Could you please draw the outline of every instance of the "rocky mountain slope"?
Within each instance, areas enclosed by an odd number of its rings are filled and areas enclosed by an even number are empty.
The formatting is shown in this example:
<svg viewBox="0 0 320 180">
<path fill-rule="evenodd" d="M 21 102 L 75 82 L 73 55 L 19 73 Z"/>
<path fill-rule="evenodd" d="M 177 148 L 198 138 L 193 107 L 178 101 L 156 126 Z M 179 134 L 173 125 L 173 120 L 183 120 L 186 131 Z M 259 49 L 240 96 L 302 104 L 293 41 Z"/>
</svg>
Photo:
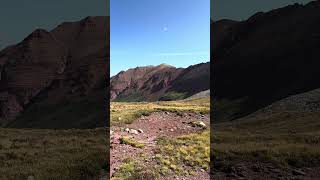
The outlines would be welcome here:
<svg viewBox="0 0 320 180">
<path fill-rule="evenodd" d="M 190 97 L 186 99 L 194 99 L 203 98 L 207 97 L 210 98 L 210 89 L 208 90 L 206 90 L 193 95 Z"/>
<path fill-rule="evenodd" d="M 143 101 L 150 100 L 148 101 L 161 100 L 172 100 L 185 98 L 202 91 L 209 89 L 210 83 L 210 62 L 206 63 L 203 63 L 188 67 L 189 68 L 176 68 L 168 65 L 162 64 L 158 66 L 153 66 L 139 67 L 125 71 L 123 71 L 112 77 L 110 82 L 111 100 L 116 101 Z"/>
<path fill-rule="evenodd" d="M 109 62 L 109 34 L 110 32 L 109 17 L 89 17 L 77 22 L 67 22 L 60 25 L 51 31 L 42 29 L 38 29 L 33 32 L 21 42 L 15 45 L 8 47 L 0 52 L 0 125 L 6 127 L 26 127 L 57 128 L 68 128 L 72 127 L 77 128 L 81 127 L 86 128 L 102 126 L 103 122 L 106 92 Z M 77 114 L 79 109 L 86 109 L 86 113 Z M 95 108 L 102 109 L 98 112 Z"/>
<path fill-rule="evenodd" d="M 249 119 L 259 117 L 269 117 L 276 114 L 281 113 L 307 113 L 320 112 L 320 89 L 317 89 L 303 93 L 291 96 L 290 96 L 279 101 L 277 101 L 268 106 L 264 108 L 260 109 L 254 113 L 250 114 L 250 115 L 245 117 L 245 119 Z"/>
<path fill-rule="evenodd" d="M 211 23 L 212 32 L 217 38 L 212 37 L 211 41 L 213 49 L 211 54 L 213 73 L 213 79 L 214 97 L 221 103 L 216 103 L 217 109 L 216 121 L 225 120 L 230 120 L 247 115 L 276 101 L 292 95 L 312 90 L 320 87 L 320 79 L 316 78 L 320 76 L 319 66 L 320 34 L 320 1 L 316 1 L 303 5 L 295 4 L 282 8 L 273 10 L 265 13 L 261 12 L 257 13 L 245 21 L 238 22 L 226 20 Z M 219 116 L 224 111 L 228 110 L 229 116 Z"/>
</svg>

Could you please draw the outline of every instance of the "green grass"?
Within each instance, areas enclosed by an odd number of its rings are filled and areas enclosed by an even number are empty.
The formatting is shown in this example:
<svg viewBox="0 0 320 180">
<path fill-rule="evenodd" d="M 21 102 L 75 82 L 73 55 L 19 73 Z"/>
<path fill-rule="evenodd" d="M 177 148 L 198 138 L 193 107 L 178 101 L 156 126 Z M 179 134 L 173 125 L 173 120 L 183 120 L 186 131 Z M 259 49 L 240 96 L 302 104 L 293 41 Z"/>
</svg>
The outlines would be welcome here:
<svg viewBox="0 0 320 180">
<path fill-rule="evenodd" d="M 79 130 L 39 130 L 17 129 L 0 129 L 0 162 L 1 166 L 0 171 L 0 179 L 27 179 L 28 176 L 33 176 L 37 179 L 48 179 L 49 177 L 53 180 L 76 179 L 85 179 L 97 177 L 102 169 L 108 168 L 108 142 L 105 129 Z"/>
<path fill-rule="evenodd" d="M 137 141 L 132 138 L 131 138 L 127 136 L 124 136 L 119 139 L 121 144 L 125 144 L 130 145 L 137 148 L 142 148 L 146 145 L 145 144 Z"/>
<path fill-rule="evenodd" d="M 180 100 L 186 98 L 187 93 L 179 92 L 172 91 L 168 92 L 158 99 L 165 101 L 169 101 Z"/>
<path fill-rule="evenodd" d="M 138 92 L 132 92 L 128 95 L 121 95 L 121 94 L 114 100 L 117 102 L 137 102 L 144 101 L 146 99 L 143 95 L 142 93 Z"/>
</svg>

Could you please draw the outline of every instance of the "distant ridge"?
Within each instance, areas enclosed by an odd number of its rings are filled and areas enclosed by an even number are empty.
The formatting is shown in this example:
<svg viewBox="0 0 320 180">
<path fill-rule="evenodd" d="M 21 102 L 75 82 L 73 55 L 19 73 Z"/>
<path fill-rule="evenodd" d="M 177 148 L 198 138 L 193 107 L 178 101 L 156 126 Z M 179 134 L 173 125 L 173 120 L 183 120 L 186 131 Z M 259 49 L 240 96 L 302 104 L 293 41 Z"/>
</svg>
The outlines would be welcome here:
<svg viewBox="0 0 320 180">
<path fill-rule="evenodd" d="M 199 64 L 185 68 L 178 68 L 165 64 L 161 64 L 157 66 L 152 66 L 138 67 L 123 71 L 112 77 L 110 83 L 111 100 L 116 101 L 144 101 L 167 100 L 173 100 L 185 98 L 209 88 L 210 80 L 210 62 Z"/>
</svg>

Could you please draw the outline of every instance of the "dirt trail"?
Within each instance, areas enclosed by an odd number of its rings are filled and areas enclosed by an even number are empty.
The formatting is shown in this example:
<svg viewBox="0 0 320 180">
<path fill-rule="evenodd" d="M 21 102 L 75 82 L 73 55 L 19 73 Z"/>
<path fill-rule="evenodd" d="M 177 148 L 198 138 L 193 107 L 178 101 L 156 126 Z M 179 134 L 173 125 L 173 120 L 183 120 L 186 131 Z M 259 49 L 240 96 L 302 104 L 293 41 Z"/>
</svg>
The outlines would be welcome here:
<svg viewBox="0 0 320 180">
<path fill-rule="evenodd" d="M 189 124 L 192 122 L 203 122 L 209 128 L 209 115 L 204 115 L 193 113 L 184 113 L 177 115 L 176 113 L 166 112 L 155 112 L 148 116 L 143 116 L 136 120 L 131 124 L 125 125 L 122 127 L 111 127 L 112 133 L 111 139 L 110 160 L 111 167 L 110 168 L 110 172 L 111 176 L 116 172 L 123 161 L 124 160 L 129 157 L 134 158 L 138 156 L 142 151 L 146 156 L 152 157 L 156 148 L 156 139 L 160 137 L 176 137 L 188 134 L 202 131 L 202 127 L 194 127 Z M 145 144 L 145 148 L 136 148 L 129 145 L 124 144 L 120 144 L 119 137 L 127 136 L 132 138 L 137 141 L 141 142 Z M 209 179 L 209 175 L 208 172 L 199 172 L 198 176 L 202 179 Z M 144 132 L 136 134 L 125 131 L 126 128 L 137 130 L 141 130 Z M 183 180 L 192 179 L 192 177 L 184 177 Z M 145 162 L 146 165 L 154 163 L 155 162 Z M 182 179 L 178 177 L 173 177 L 169 179 Z M 168 179 L 168 177 L 166 178 L 163 177 L 163 179 Z"/>
</svg>

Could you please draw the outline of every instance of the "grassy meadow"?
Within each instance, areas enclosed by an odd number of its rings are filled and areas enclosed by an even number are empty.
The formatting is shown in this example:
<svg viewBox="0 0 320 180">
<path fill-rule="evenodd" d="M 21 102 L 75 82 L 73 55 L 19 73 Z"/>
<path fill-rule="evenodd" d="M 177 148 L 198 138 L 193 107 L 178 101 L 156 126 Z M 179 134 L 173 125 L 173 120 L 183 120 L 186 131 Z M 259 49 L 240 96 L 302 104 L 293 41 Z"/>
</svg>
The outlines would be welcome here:
<svg viewBox="0 0 320 180">
<path fill-rule="evenodd" d="M 231 122 L 219 123 L 213 124 L 213 130 L 212 143 L 213 155 L 215 159 L 215 167 L 222 171 L 228 171 L 234 164 L 245 161 L 250 162 L 265 162 L 274 164 L 281 167 L 291 167 L 295 168 L 308 167 L 320 167 L 320 113 L 316 112 L 310 113 L 299 113 L 280 112 L 270 115 L 272 116 L 259 116 L 249 119 L 242 119 Z"/>
<path fill-rule="evenodd" d="M 210 161 L 210 132 L 207 130 L 201 133 L 196 133 L 182 136 L 175 138 L 159 138 L 157 144 L 154 157 L 150 157 L 144 153 L 141 153 L 138 158 L 134 159 L 130 157 L 125 160 L 120 167 L 119 171 L 114 175 L 116 176 L 110 179 L 114 180 L 120 180 L 127 179 L 131 180 L 138 179 L 157 179 L 161 176 L 163 177 L 175 175 L 176 176 L 192 176 L 196 174 L 199 169 L 203 169 L 205 171 L 209 171 Z M 152 162 L 154 163 L 146 165 L 145 161 L 146 162 Z"/>
<path fill-rule="evenodd" d="M 173 101 L 169 101 L 147 102 L 112 102 L 110 106 L 111 118 L 111 126 L 120 126 L 124 124 L 130 124 L 136 119 L 143 115 L 147 115 L 153 112 L 163 111 L 180 113 L 185 112 L 192 112 L 206 114 L 210 114 L 210 102 L 209 98 L 199 98 L 197 99 L 187 100 Z"/>
<path fill-rule="evenodd" d="M 32 176 L 36 179 L 68 180 L 73 179 L 81 180 L 82 179 L 96 179 L 101 173 L 103 169 L 107 169 L 109 152 L 107 148 L 108 146 L 107 133 L 105 129 L 79 130 L 72 129 L 68 130 L 12 129 L 6 129 L 2 128 L 0 131 L 0 162 L 1 166 L 0 171 L 0 179 L 4 180 L 9 179 L 26 180 L 28 176 Z"/>
</svg>

